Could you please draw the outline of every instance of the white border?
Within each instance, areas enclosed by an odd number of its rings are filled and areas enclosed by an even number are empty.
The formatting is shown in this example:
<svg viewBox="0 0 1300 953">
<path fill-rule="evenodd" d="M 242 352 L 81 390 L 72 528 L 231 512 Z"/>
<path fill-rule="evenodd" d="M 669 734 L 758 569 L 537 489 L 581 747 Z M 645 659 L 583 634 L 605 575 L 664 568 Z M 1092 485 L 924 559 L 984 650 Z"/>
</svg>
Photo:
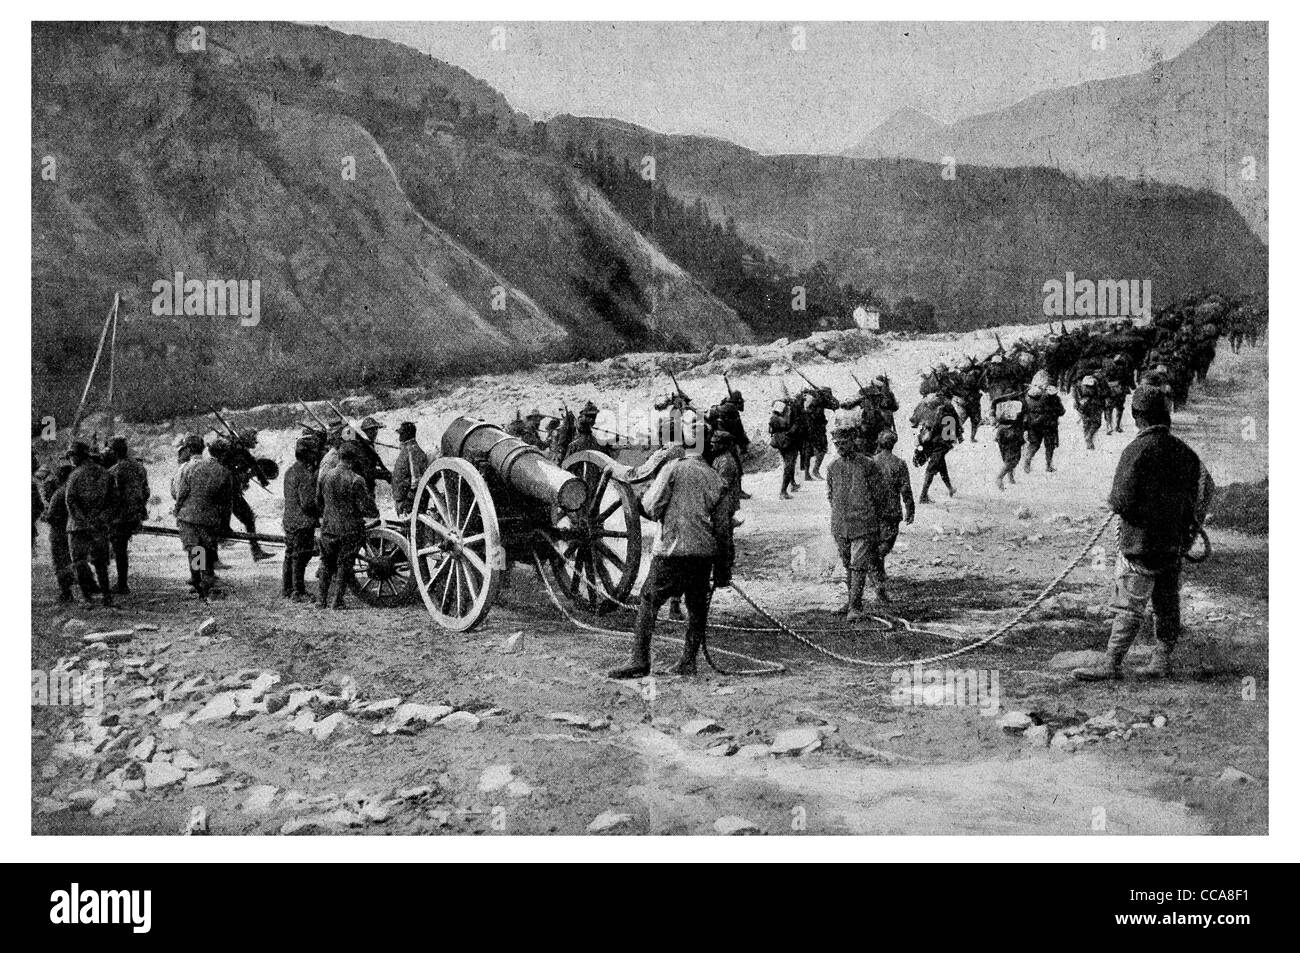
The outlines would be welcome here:
<svg viewBox="0 0 1300 953">
<path fill-rule="evenodd" d="M 0 603 L 19 614 L 18 622 L 0 640 L 5 691 L 0 692 L 0 735 L 4 780 L 0 787 L 0 854 L 4 859 L 45 862 L 454 861 L 789 861 L 1289 861 L 1298 858 L 1296 762 L 1289 743 L 1297 737 L 1297 697 L 1271 675 L 1295 670 L 1298 656 L 1294 634 L 1270 613 L 1270 740 L 1282 739 L 1286 747 L 1269 747 L 1270 835 L 1252 838 L 1079 836 L 1075 837 L 817 837 L 729 838 L 367 837 L 323 838 L 31 837 L 29 688 L 30 576 L 15 523 L 10 526 L 12 544 L 0 552 Z M 1285 159 L 1296 136 L 1295 90 L 1299 88 L 1294 5 L 1281 3 L 1107 2 L 1053 5 L 1047 17 L 1042 2 L 981 3 L 987 20 L 1270 20 L 1270 120 L 1270 154 Z M 361 12 L 366 20 L 611 20 L 624 8 L 594 0 L 538 3 L 482 1 L 464 6 L 375 0 L 361 8 L 352 3 L 231 0 L 190 5 L 184 19 L 356 20 Z M 6 152 L 3 181 L 22 189 L 21 214 L 6 215 L 4 226 L 4 283 L 19 338 L 5 347 L 0 382 L 11 425 L 26 423 L 15 412 L 30 403 L 30 147 Z M 882 17 L 880 8 L 849 2 L 743 3 L 661 0 L 652 6 L 625 9 L 648 19 L 817 21 L 867 19 L 972 20 L 972 6 L 960 3 L 912 2 L 903 17 Z M 30 23 L 8 7 L 0 37 L 3 48 L 3 128 L 30 132 Z M 57 3 L 40 11 L 48 19 L 176 20 L 181 15 L 176 3 Z M 1295 190 L 1285 173 L 1271 176 L 1270 260 L 1289 264 L 1297 260 L 1294 236 Z M 1284 302 L 1271 329 L 1271 356 L 1282 368 L 1297 351 L 1293 319 Z M 1296 539 L 1296 493 L 1283 491 L 1271 504 L 1272 539 Z M 1271 583 L 1300 569 L 1294 547 L 1284 544 L 1271 551 L 1270 605 L 1283 608 Z M 1285 439 L 1269 451 L 1283 480 L 1295 473 L 1296 454 Z M 17 464 L 6 472 L 6 498 L 14 506 L 25 499 Z M 1294 424 L 1281 411 L 1273 417 L 1288 437 Z"/>
</svg>

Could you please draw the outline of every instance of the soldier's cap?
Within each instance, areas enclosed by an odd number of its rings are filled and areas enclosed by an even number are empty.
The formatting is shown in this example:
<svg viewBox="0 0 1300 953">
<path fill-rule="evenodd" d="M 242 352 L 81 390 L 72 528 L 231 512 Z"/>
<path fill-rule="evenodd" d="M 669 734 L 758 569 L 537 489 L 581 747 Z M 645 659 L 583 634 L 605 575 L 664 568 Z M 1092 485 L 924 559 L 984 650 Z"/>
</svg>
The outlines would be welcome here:
<svg viewBox="0 0 1300 953">
<path fill-rule="evenodd" d="M 377 431 L 383 429 L 383 425 L 372 416 L 367 416 L 360 423 L 359 428 L 363 431 L 368 431 L 372 430 Z"/>
<path fill-rule="evenodd" d="M 891 449 L 896 445 L 897 439 L 897 435 L 893 430 L 885 429 L 880 432 L 877 438 L 877 447 L 883 449 Z"/>
<path fill-rule="evenodd" d="M 85 441 L 77 440 L 71 443 L 65 456 L 74 459 L 90 457 L 90 447 Z"/>
<path fill-rule="evenodd" d="M 221 458 L 229 454 L 231 450 L 231 445 L 229 441 L 223 437 L 216 437 L 208 447 L 209 454 L 214 458 Z"/>
<path fill-rule="evenodd" d="M 1133 415 L 1155 423 L 1168 423 L 1170 419 L 1168 404 L 1163 394 L 1159 389 L 1144 384 L 1136 388 L 1133 394 L 1131 404 L 1131 411 Z"/>
<path fill-rule="evenodd" d="M 408 421 L 400 422 L 397 432 L 400 439 L 405 440 L 413 439 L 416 435 L 416 425 L 412 422 Z"/>
<path fill-rule="evenodd" d="M 204 442 L 202 436 L 198 434 L 187 434 L 182 440 L 182 447 L 194 453 L 202 454 L 204 448 Z"/>
<path fill-rule="evenodd" d="M 125 436 L 115 436 L 110 443 L 110 449 L 115 453 L 125 454 L 128 450 L 128 444 Z"/>
<path fill-rule="evenodd" d="M 246 446 L 251 448 L 257 444 L 259 435 L 259 431 L 254 428 L 248 428 L 238 432 L 239 440 Z"/>
<path fill-rule="evenodd" d="M 727 398 L 724 398 L 724 402 L 729 401 L 735 402 L 743 400 L 743 395 L 741 391 L 737 389 L 730 392 Z"/>
</svg>

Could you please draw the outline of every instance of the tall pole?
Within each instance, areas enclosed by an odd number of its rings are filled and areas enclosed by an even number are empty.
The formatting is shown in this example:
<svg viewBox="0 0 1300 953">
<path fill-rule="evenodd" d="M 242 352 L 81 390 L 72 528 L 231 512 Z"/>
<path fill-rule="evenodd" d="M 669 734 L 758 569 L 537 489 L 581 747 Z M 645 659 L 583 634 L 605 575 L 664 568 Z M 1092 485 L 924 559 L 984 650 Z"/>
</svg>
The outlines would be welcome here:
<svg viewBox="0 0 1300 953">
<path fill-rule="evenodd" d="M 75 438 L 86 403 L 108 335 L 110 325 L 114 323 L 118 309 L 119 295 L 115 293 L 114 303 L 102 329 L 95 356 L 83 390 L 83 394 L 76 412 L 70 429 L 71 435 Z"/>
</svg>

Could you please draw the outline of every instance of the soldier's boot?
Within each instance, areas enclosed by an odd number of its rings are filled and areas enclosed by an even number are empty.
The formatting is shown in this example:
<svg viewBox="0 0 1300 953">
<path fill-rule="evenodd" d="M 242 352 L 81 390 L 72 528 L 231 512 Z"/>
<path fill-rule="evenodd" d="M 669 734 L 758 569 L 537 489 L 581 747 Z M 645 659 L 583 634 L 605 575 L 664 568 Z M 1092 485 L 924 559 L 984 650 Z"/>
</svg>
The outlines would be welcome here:
<svg viewBox="0 0 1300 953">
<path fill-rule="evenodd" d="M 943 481 L 950 497 L 955 497 L 956 491 L 954 486 L 948 478 L 944 477 Z"/>
<path fill-rule="evenodd" d="M 1154 625 L 1157 642 L 1147 664 L 1139 668 L 1135 673 L 1138 677 L 1148 679 L 1165 679 L 1173 677 L 1172 656 L 1177 642 L 1179 626 L 1175 623 L 1157 618 Z"/>
<path fill-rule="evenodd" d="M 846 615 L 846 621 L 850 623 L 858 621 L 864 618 L 863 605 L 863 596 L 866 580 L 866 574 L 861 571 L 852 571 L 850 582 L 849 609 Z"/>
<path fill-rule="evenodd" d="M 322 570 L 319 576 L 318 608 L 325 609 L 329 607 L 329 601 L 330 589 L 334 578 L 334 574 Z"/>
<path fill-rule="evenodd" d="M 1004 478 L 1004 474 L 1000 471 L 995 478 L 996 487 L 1001 491 L 1005 491 Z"/>
<path fill-rule="evenodd" d="M 836 615 L 844 616 L 848 614 L 852 607 L 853 570 L 846 570 L 846 585 L 847 593 L 846 602 L 836 610 Z"/>
<path fill-rule="evenodd" d="M 273 554 L 262 548 L 258 540 L 252 540 L 250 543 L 250 551 L 255 562 L 273 558 Z"/>
<path fill-rule="evenodd" d="M 347 582 L 350 576 L 340 572 L 336 578 L 330 605 L 333 610 L 345 610 L 351 607 L 345 603 L 345 593 L 348 587 Z"/>
<path fill-rule="evenodd" d="M 668 618 L 675 621 L 685 621 L 685 616 L 683 612 L 680 598 L 673 598 L 669 600 Z"/>
<path fill-rule="evenodd" d="M 673 675 L 691 676 L 697 674 L 696 660 L 702 640 L 700 634 L 692 629 L 687 630 L 681 658 L 670 670 Z"/>
<path fill-rule="evenodd" d="M 281 594 L 282 598 L 288 599 L 292 598 L 294 591 L 293 585 L 294 575 L 294 557 L 290 551 L 286 549 L 283 560 L 282 573 L 282 590 Z"/>
<path fill-rule="evenodd" d="M 933 479 L 933 474 L 927 471 L 924 476 L 923 483 L 918 499 L 918 503 L 931 503 L 932 501 L 928 493 L 931 484 Z"/>
<path fill-rule="evenodd" d="M 623 665 L 608 672 L 606 677 L 622 680 L 641 678 L 650 675 L 650 645 L 651 637 L 648 632 L 644 634 L 637 633 L 628 662 Z"/>
<path fill-rule="evenodd" d="M 1105 660 L 1097 665 L 1077 668 L 1072 671 L 1073 678 L 1082 681 L 1098 681 L 1119 680 L 1123 678 L 1122 663 L 1135 639 L 1142 621 L 1142 617 L 1130 612 L 1117 612 L 1112 624 L 1111 634 L 1107 647 Z"/>
<path fill-rule="evenodd" d="M 116 564 L 117 582 L 112 592 L 118 594 L 129 594 L 128 576 L 129 572 L 129 555 L 124 552 L 116 555 L 115 560 Z"/>
<path fill-rule="evenodd" d="M 782 489 L 779 495 L 779 499 L 786 500 L 792 499 L 789 493 L 784 489 Z"/>
<path fill-rule="evenodd" d="M 1026 473 L 1031 473 L 1031 468 L 1032 456 L 1027 456 L 1024 461 L 1023 466 L 1023 471 Z"/>
<path fill-rule="evenodd" d="M 1055 469 L 1053 465 L 1053 451 L 1049 449 L 1045 451 L 1045 467 L 1047 472 L 1055 472 Z"/>
<path fill-rule="evenodd" d="M 113 603 L 112 590 L 109 584 L 109 573 L 107 563 L 95 566 L 95 572 L 102 598 L 102 604 L 106 607 L 111 607 Z"/>
</svg>

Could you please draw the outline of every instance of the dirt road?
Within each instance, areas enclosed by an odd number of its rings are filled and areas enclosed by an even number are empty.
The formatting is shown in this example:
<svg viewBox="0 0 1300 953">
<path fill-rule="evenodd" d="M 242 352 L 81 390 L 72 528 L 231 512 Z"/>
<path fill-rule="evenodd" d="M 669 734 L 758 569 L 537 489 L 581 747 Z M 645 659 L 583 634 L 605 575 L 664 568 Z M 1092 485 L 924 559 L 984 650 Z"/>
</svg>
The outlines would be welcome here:
<svg viewBox="0 0 1300 953">
<path fill-rule="evenodd" d="M 1221 531 L 1212 562 L 1188 571 L 1184 588 L 1186 633 L 1173 682 L 1083 686 L 1069 680 L 1070 654 L 1102 648 L 1108 628 L 1103 610 L 1114 549 L 1109 533 L 1041 612 L 998 644 L 921 670 L 843 666 L 771 631 L 715 631 L 710 644 L 786 664 L 782 675 L 611 682 L 599 674 L 625 652 L 626 640 L 580 632 L 548 604 L 531 567 L 515 567 L 500 603 L 480 630 L 458 636 L 433 628 L 423 608 L 327 613 L 278 599 L 278 560 L 254 565 L 242 544 L 224 549 L 228 598 L 203 606 L 186 593 L 182 555 L 172 539 L 136 538 L 133 593 L 111 611 L 56 606 L 43 538 L 33 562 L 33 670 L 107 674 L 120 692 L 106 719 L 68 707 L 33 707 L 33 830 L 38 833 L 180 833 L 199 806 L 212 833 L 744 833 L 1261 833 L 1267 830 L 1268 541 Z M 788 503 L 776 499 L 777 472 L 749 473 L 736 573 L 745 590 L 798 630 L 837 652 L 880 662 L 936 654 L 989 631 L 1036 594 L 1075 553 L 1105 516 L 1104 495 L 1132 425 L 1086 452 L 1072 411 L 1064 418 L 1057 474 L 1035 470 L 1001 494 L 993 484 L 998 452 L 990 440 L 964 444 L 949 458 L 958 495 L 921 508 L 890 561 L 896 613 L 936 635 L 873 626 L 851 634 L 830 610 L 842 600 L 843 583 L 828 533 L 824 484 L 809 483 Z M 1231 355 L 1226 346 L 1174 426 L 1202 454 L 1219 484 L 1267 476 L 1267 347 Z M 595 368 L 553 368 L 483 380 L 384 416 L 417 421 L 430 434 L 459 409 L 502 420 L 531 402 L 644 401 L 661 381 L 608 377 Z M 892 342 L 860 364 L 819 361 L 804 370 L 846 395 L 852 370 L 889 371 L 909 412 L 916 369 L 944 354 L 988 352 L 988 337 Z M 749 399 L 748 426 L 758 429 L 782 378 L 758 369 L 731 378 Z M 167 495 L 169 435 L 141 432 L 156 492 Z M 769 627 L 731 592 L 719 592 L 714 613 L 724 624 Z M 135 630 L 122 645 L 83 651 L 85 632 Z M 253 499 L 268 530 L 278 531 L 278 487 Z M 293 430 L 263 433 L 263 445 L 286 462 Z M 686 389 L 718 389 L 720 381 L 687 374 Z M 617 612 L 598 624 L 626 628 L 631 614 Z M 659 644 L 656 667 L 663 669 L 677 646 Z M 945 675 L 957 691 L 922 690 Z"/>
</svg>

